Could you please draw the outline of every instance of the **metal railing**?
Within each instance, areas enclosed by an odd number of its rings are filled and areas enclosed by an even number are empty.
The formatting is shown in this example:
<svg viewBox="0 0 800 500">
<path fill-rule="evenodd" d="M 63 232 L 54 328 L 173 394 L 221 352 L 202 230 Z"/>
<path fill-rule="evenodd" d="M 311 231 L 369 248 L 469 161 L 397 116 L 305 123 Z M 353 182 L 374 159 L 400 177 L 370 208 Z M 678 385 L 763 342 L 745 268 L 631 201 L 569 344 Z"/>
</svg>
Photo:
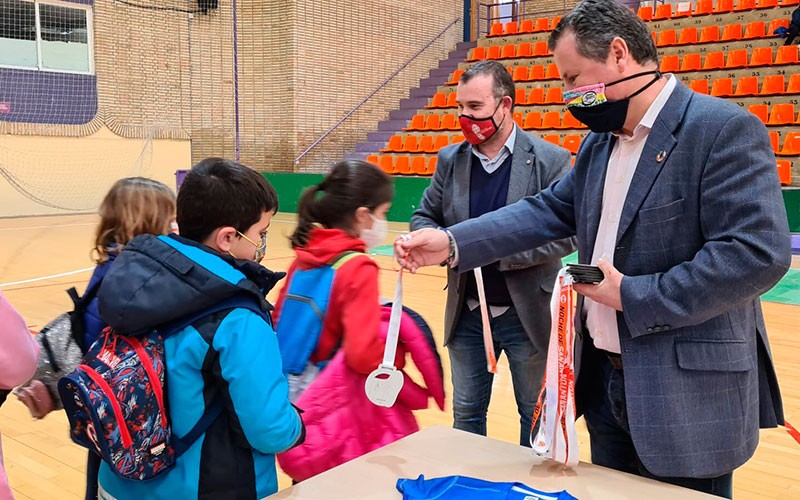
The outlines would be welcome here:
<svg viewBox="0 0 800 500">
<path fill-rule="evenodd" d="M 303 158 L 323 141 L 352 115 L 390 82 L 403 70 L 426 50 L 445 34 L 449 30 L 463 19 L 459 17 L 451 22 L 440 32 L 423 46 L 388 77 L 350 110 L 331 127 L 326 131 L 301 153 L 295 160 L 295 165 L 298 165 Z"/>
</svg>

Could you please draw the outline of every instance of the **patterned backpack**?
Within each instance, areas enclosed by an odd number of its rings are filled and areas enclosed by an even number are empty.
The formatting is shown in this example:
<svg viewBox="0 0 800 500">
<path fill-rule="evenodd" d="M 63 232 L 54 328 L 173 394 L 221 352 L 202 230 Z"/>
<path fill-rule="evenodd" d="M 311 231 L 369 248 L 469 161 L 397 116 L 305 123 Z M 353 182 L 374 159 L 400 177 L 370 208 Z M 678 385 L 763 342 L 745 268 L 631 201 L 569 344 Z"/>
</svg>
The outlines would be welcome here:
<svg viewBox="0 0 800 500">
<path fill-rule="evenodd" d="M 209 427 L 223 411 L 225 403 L 221 395 L 213 400 L 200 419 L 187 435 L 180 438 L 173 435 L 170 427 L 167 396 L 165 388 L 166 372 L 164 340 L 209 315 L 236 308 L 245 308 L 258 314 L 271 324 L 271 316 L 263 311 L 255 298 L 245 297 L 234 297 L 196 314 L 159 327 L 139 337 L 118 335 L 112 328 L 106 328 L 75 370 L 59 380 L 58 389 L 70 424 L 72 440 L 77 444 L 97 452 L 116 474 L 125 479 L 146 480 L 160 476 L 174 466 L 175 462 Z"/>
</svg>

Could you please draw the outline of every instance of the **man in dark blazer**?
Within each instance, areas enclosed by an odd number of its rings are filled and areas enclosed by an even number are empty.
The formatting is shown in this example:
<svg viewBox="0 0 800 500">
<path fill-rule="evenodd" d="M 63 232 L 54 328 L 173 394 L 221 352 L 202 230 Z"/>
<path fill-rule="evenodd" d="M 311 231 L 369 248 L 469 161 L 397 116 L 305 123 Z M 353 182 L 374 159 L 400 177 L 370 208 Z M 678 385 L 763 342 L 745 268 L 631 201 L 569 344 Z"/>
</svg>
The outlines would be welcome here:
<svg viewBox="0 0 800 500">
<path fill-rule="evenodd" d="M 611 0 L 584 0 L 554 29 L 549 43 L 565 85 L 565 97 L 574 114 L 592 129 L 581 146 L 573 169 L 560 181 L 536 195 L 489 214 L 440 230 L 425 229 L 395 243 L 399 262 L 411 270 L 450 259 L 458 273 L 572 234 L 577 236 L 581 263 L 596 263 L 606 276 L 600 285 L 575 285 L 580 295 L 576 316 L 576 402 L 588 425 L 593 463 L 723 496 L 732 496 L 732 472 L 754 454 L 760 428 L 783 424 L 783 412 L 759 298 L 788 271 L 791 255 L 787 220 L 769 136 L 759 119 L 728 101 L 691 92 L 672 75 L 659 75 L 657 54 L 648 27 L 628 9 Z"/>
<path fill-rule="evenodd" d="M 462 75 L 457 90 L 461 127 L 467 140 L 445 148 L 439 153 L 436 172 L 411 220 L 412 229 L 447 226 L 487 213 L 539 192 L 569 171 L 570 153 L 518 128 L 512 117 L 515 93 L 513 80 L 505 67 L 495 60 L 475 64 Z M 544 372 L 550 329 L 549 302 L 556 274 L 561 266 L 561 257 L 575 250 L 574 237 L 535 249 L 527 250 L 485 264 L 482 271 L 492 330 L 494 351 L 499 355 L 504 352 L 508 359 L 520 422 L 520 444 L 530 446 L 531 419 Z M 486 435 L 486 416 L 491 394 L 493 376 L 487 368 L 476 282 L 473 273 L 459 274 L 450 269 L 445 317 L 445 342 L 450 357 L 453 388 L 454 427 L 478 434 Z"/>
</svg>

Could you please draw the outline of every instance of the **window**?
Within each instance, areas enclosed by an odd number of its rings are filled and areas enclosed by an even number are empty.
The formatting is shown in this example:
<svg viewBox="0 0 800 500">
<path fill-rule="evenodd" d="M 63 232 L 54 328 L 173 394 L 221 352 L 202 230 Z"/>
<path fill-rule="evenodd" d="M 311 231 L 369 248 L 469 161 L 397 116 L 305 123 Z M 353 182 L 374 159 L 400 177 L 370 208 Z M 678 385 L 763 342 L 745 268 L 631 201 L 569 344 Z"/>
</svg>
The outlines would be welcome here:
<svg viewBox="0 0 800 500">
<path fill-rule="evenodd" d="M 93 73 L 91 38 L 91 9 L 86 7 L 64 3 L 49 3 L 27 0 L 0 0 L 0 66 L 77 73 Z"/>
</svg>

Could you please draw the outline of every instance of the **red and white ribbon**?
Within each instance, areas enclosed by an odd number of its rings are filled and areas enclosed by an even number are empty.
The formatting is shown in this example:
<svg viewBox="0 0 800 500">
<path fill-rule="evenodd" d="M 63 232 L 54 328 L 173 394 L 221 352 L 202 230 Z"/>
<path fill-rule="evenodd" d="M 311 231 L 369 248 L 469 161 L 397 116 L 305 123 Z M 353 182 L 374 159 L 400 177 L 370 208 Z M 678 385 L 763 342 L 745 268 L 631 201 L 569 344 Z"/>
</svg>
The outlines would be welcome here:
<svg viewBox="0 0 800 500">
<path fill-rule="evenodd" d="M 575 422 L 574 323 L 574 308 L 572 279 L 563 268 L 558 274 L 551 300 L 551 330 L 545 374 L 537 403 L 533 415 L 533 426 L 541 419 L 538 432 L 535 436 L 531 433 L 531 444 L 536 454 L 562 463 L 567 467 L 575 467 L 579 461 L 578 443 Z"/>
</svg>

